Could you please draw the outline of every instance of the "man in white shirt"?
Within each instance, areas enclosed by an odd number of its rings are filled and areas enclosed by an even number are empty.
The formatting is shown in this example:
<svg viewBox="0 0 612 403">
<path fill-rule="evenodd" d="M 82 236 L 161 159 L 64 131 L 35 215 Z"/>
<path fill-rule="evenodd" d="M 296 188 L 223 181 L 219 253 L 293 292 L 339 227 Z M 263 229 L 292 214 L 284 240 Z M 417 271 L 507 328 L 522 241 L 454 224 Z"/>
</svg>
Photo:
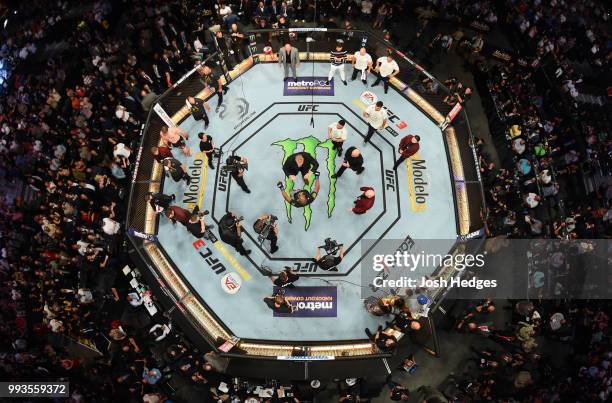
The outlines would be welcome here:
<svg viewBox="0 0 612 403">
<path fill-rule="evenodd" d="M 353 67 L 353 71 L 351 81 L 353 81 L 356 79 L 358 72 L 361 72 L 361 81 L 367 86 L 367 75 L 368 71 L 371 71 L 372 63 L 373 61 L 371 56 L 367 52 L 365 47 L 361 47 L 359 51 L 354 54 L 352 62 Z"/>
<path fill-rule="evenodd" d="M 328 137 L 332 142 L 334 147 L 337 151 L 337 155 L 342 155 L 342 150 L 343 144 L 347 138 L 347 131 L 345 126 L 346 122 L 342 119 L 337 122 L 333 123 L 328 126 Z"/>
<path fill-rule="evenodd" d="M 392 56 L 391 52 L 390 50 L 387 56 L 378 58 L 377 62 L 377 66 L 375 70 L 378 76 L 372 87 L 377 86 L 381 80 L 384 82 L 384 93 L 387 94 L 389 85 L 389 80 L 394 77 L 399 73 L 399 67 L 397 63 Z"/>
<path fill-rule="evenodd" d="M 371 105 L 367 107 L 363 113 L 364 117 L 368 123 L 368 132 L 366 137 L 364 143 L 367 144 L 375 132 L 385 127 L 387 123 L 388 115 L 387 111 L 383 107 L 383 101 L 379 101 L 375 104 Z"/>
</svg>

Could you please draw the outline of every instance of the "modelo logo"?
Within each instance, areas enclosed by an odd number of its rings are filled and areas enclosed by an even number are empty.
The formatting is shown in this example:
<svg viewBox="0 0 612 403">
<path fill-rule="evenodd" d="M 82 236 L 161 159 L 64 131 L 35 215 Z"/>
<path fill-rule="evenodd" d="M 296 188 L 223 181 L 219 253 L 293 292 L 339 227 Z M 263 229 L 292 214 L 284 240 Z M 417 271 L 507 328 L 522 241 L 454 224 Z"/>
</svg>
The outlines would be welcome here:
<svg viewBox="0 0 612 403">
<path fill-rule="evenodd" d="M 184 194 L 183 199 L 183 203 L 192 209 L 198 201 L 201 184 L 203 169 L 207 169 L 204 164 L 203 153 L 198 153 L 188 168 L 188 172 L 191 178 L 189 185 Z"/>
<path fill-rule="evenodd" d="M 412 210 L 416 212 L 423 212 L 426 208 L 426 203 L 429 196 L 428 192 L 428 187 L 425 160 L 419 159 L 410 159 L 410 166 L 411 188 L 410 197 Z"/>
<path fill-rule="evenodd" d="M 370 91 L 365 91 L 360 95 L 360 99 L 364 104 L 368 106 L 374 104 L 378 101 L 378 96 Z"/>
<path fill-rule="evenodd" d="M 226 293 L 231 294 L 236 294 L 240 290 L 242 283 L 242 279 L 236 272 L 231 272 L 224 275 L 221 279 L 221 284 L 222 288 Z"/>
</svg>

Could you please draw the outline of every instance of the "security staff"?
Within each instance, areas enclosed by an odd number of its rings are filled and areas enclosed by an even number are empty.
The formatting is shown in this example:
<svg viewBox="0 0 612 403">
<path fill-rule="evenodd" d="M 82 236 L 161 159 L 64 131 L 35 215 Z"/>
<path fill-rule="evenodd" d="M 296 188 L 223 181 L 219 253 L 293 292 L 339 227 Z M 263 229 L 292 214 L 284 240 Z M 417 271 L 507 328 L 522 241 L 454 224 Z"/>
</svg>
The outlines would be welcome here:
<svg viewBox="0 0 612 403">
<path fill-rule="evenodd" d="M 231 170 L 231 175 L 232 177 L 245 193 L 250 194 L 251 192 L 246 183 L 244 179 L 244 175 L 245 167 L 248 162 L 247 158 L 235 155 L 231 155 L 226 161 L 229 167 L 231 165 L 238 167 Z"/>
<path fill-rule="evenodd" d="M 286 191 L 282 182 L 278 182 L 277 186 L 278 186 L 281 191 L 283 197 L 285 201 L 296 207 L 304 207 L 312 203 L 316 198 L 320 189 L 319 173 L 318 170 L 315 174 L 314 192 L 310 192 L 305 189 L 293 189 L 291 197 Z"/>
<path fill-rule="evenodd" d="M 250 254 L 252 250 L 246 250 L 243 245 L 243 241 L 241 238 L 241 218 L 237 217 L 234 213 L 229 212 L 222 217 L 219 223 L 219 233 L 222 241 L 234 247 L 240 254 L 245 256 Z"/>
<path fill-rule="evenodd" d="M 205 153 L 207 157 L 209 167 L 214 170 L 213 159 L 213 155 L 214 145 L 212 136 L 206 134 L 202 132 L 197 135 L 200 140 L 199 148 L 201 152 Z"/>
<path fill-rule="evenodd" d="M 387 124 L 388 114 L 385 108 L 383 108 L 383 102 L 379 100 L 376 104 L 368 106 L 363 112 L 363 116 L 366 120 L 368 124 L 368 131 L 364 143 L 367 144 L 371 138 L 374 133 L 378 130 L 383 129 Z"/>
<path fill-rule="evenodd" d="M 200 79 L 207 89 L 209 88 L 216 92 L 218 99 L 216 109 L 217 113 L 223 101 L 223 95 L 225 95 L 229 89 L 227 85 L 224 85 L 221 77 L 219 74 L 215 74 L 210 66 L 204 65 L 197 69 L 200 75 Z"/>
<path fill-rule="evenodd" d="M 277 218 L 273 216 L 269 215 L 261 215 L 256 221 L 253 225 L 254 230 L 257 234 L 261 234 L 265 228 L 268 222 L 273 220 L 272 227 L 266 235 L 265 239 L 270 241 L 271 245 L 270 253 L 273 254 L 278 250 L 277 242 L 278 240 L 278 231 Z"/>
<path fill-rule="evenodd" d="M 317 247 L 317 252 L 315 258 L 313 259 L 317 266 L 323 270 L 328 271 L 336 272 L 339 270 L 336 266 L 340 264 L 343 259 L 344 255 L 344 247 L 340 246 L 338 257 L 332 254 L 328 254 L 322 257 L 321 256 L 320 247 Z"/>
<path fill-rule="evenodd" d="M 364 85 L 367 85 L 367 73 L 371 70 L 373 61 L 371 56 L 367 52 L 365 47 L 361 47 L 360 50 L 354 53 L 352 63 L 353 67 L 353 71 L 351 81 L 354 81 L 356 78 L 358 73 L 360 73 L 361 79 Z"/>
<path fill-rule="evenodd" d="M 300 152 L 292 155 L 287 158 L 283 165 L 283 170 L 286 176 L 295 182 L 297 174 L 301 173 L 304 179 L 304 183 L 309 184 L 309 179 L 313 173 L 317 171 L 319 167 L 319 164 L 313 156 L 305 152 Z"/>
<path fill-rule="evenodd" d="M 204 128 L 206 130 L 210 123 L 209 118 L 207 114 L 207 110 L 209 113 L 211 109 L 207 102 L 199 98 L 196 98 L 189 96 L 186 102 L 195 121 L 204 120 L 205 125 Z"/>
<path fill-rule="evenodd" d="M 149 192 L 147 195 L 147 200 L 155 213 L 161 213 L 165 211 L 169 207 L 171 202 L 176 199 L 174 194 L 170 195 L 166 195 L 162 193 L 157 193 Z"/>
<path fill-rule="evenodd" d="M 343 150 L 343 145 L 347 138 L 346 122 L 342 119 L 337 122 L 333 123 L 328 126 L 328 138 L 332 140 L 333 146 L 337 151 L 337 155 L 341 155 Z"/>
<path fill-rule="evenodd" d="M 340 168 L 336 173 L 332 175 L 332 178 L 339 178 L 347 168 L 349 168 L 354 171 L 358 174 L 361 174 L 364 170 L 363 164 L 364 160 L 360 150 L 355 147 L 350 147 L 345 154 L 344 160 Z"/>
<path fill-rule="evenodd" d="M 388 50 L 388 55 L 378 58 L 377 62 L 377 66 L 375 70 L 377 74 L 377 79 L 372 85 L 372 87 L 377 86 L 381 80 L 384 82 L 384 92 L 386 95 L 388 91 L 389 83 L 390 79 L 396 76 L 399 72 L 399 66 L 392 56 L 392 51 Z"/>
</svg>

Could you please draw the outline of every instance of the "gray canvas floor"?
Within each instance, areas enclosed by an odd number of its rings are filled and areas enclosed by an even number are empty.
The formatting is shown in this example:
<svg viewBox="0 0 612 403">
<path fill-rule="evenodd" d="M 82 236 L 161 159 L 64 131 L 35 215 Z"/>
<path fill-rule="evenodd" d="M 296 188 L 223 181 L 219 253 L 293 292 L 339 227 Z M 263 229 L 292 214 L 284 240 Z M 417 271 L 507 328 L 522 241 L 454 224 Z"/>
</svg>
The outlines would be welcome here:
<svg viewBox="0 0 612 403">
<path fill-rule="evenodd" d="M 344 87 L 339 80 L 333 97 L 315 96 L 314 129 L 310 124 L 311 112 L 300 110 L 300 105 L 311 104 L 310 96 L 283 97 L 282 71 L 277 65 L 264 64 L 255 66 L 232 84 L 219 113 L 211 113 L 211 123 L 207 131 L 226 155 L 234 152 L 249 159 L 249 169 L 245 177 L 252 193 L 246 195 L 234 182 L 226 187 L 218 169 L 193 170 L 200 176 L 194 190 L 166 178 L 163 191 L 177 195 L 176 204 L 188 208 L 201 199 L 201 209 L 211 210 L 208 222 L 219 219 L 227 209 L 245 217 L 245 245 L 254 251 L 248 260 L 240 256 L 229 245 L 208 245 L 213 253 L 227 268 L 240 274 L 243 280 L 239 293 L 231 295 L 223 291 L 220 277 L 209 269 L 192 244 L 196 240 L 179 225 L 173 226 L 164 218 L 160 218 L 159 237 L 162 246 L 196 292 L 234 334 L 242 338 L 280 340 L 352 340 L 365 338 L 364 327 L 377 327 L 379 321 L 364 310 L 361 295 L 361 270 L 371 270 L 360 265 L 363 254 L 360 240 L 396 239 L 398 244 L 408 235 L 427 251 L 429 243 L 417 240 L 446 239 L 449 247 L 456 237 L 455 215 L 449 170 L 441 131 L 417 109 L 392 89 L 385 95 L 381 86 L 370 89 L 408 126 L 402 129 L 394 127 L 399 136 L 394 137 L 386 131 L 374 136 L 372 145 L 361 145 L 368 126 L 361 118 L 361 94 L 366 88 L 357 80 Z M 274 318 L 262 299 L 273 291 L 271 281 L 258 272 L 254 264 L 270 266 L 276 273 L 287 265 L 299 270 L 303 276 L 297 285 L 336 286 L 338 295 L 337 318 Z M 305 145 L 316 146 L 317 159 L 321 165 L 321 191 L 307 220 L 303 209 L 293 209 L 289 213 L 276 186 L 277 181 L 284 179 L 281 167 L 284 154 L 282 146 L 276 143 L 284 140 L 300 142 L 295 150 L 300 152 Z M 342 117 L 349 123 L 349 136 L 345 148 L 355 145 L 364 153 L 366 170 L 359 177 L 349 170 L 335 182 L 329 176 L 333 168 L 324 143 L 328 125 Z M 421 173 L 427 184 L 426 202 L 420 208 L 409 194 L 413 178 L 405 165 L 390 173 L 401 137 L 410 133 L 421 136 L 421 150 L 415 158 L 423 160 Z M 328 236 L 346 245 L 348 252 L 337 273 L 315 271 L 308 261 Z M 279 251 L 271 257 L 267 241 L 260 249 L 254 242 L 252 223 L 261 214 L 273 214 L 279 217 Z M 377 193 L 376 205 L 367 214 L 358 216 L 348 212 L 361 186 L 373 186 Z M 189 117 L 180 126 L 191 134 L 189 142 L 196 158 L 173 153 L 188 167 L 197 164 L 198 134 L 204 125 Z M 315 64 L 315 76 L 327 76 L 328 64 Z M 303 62 L 298 75 L 311 76 L 312 65 Z M 337 168 L 342 161 L 339 157 L 332 160 Z M 212 97 L 210 103 L 214 111 L 217 101 Z M 232 257 L 222 254 L 224 248 Z M 298 178 L 297 187 L 304 186 Z"/>
</svg>

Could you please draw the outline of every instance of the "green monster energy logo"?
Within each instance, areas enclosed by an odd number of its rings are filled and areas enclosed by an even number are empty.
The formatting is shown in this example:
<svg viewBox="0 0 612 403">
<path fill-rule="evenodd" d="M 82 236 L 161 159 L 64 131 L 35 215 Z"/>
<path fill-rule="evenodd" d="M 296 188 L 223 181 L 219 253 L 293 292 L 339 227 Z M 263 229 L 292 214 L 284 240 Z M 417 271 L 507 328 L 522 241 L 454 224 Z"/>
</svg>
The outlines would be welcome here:
<svg viewBox="0 0 612 403">
<path fill-rule="evenodd" d="M 316 152 L 317 148 L 327 149 L 327 158 L 326 163 L 328 176 L 330 183 L 327 204 L 328 217 L 331 217 L 335 204 L 336 179 L 332 177 L 336 169 L 335 159 L 337 155 L 330 138 L 322 142 L 312 135 L 301 139 L 287 139 L 271 143 L 275 145 L 282 147 L 284 154 L 283 165 L 287 158 L 293 154 L 299 145 L 303 145 L 303 151 L 309 154 L 316 159 Z M 305 219 L 305 231 L 310 227 L 312 212 L 311 205 L 304 206 L 303 214 Z M 287 177 L 285 180 L 285 189 L 290 194 L 294 186 L 294 181 Z M 292 223 L 292 204 L 285 202 L 287 217 L 289 222 Z M 311 193 L 314 183 L 314 178 L 311 178 L 308 185 L 304 188 Z"/>
</svg>

